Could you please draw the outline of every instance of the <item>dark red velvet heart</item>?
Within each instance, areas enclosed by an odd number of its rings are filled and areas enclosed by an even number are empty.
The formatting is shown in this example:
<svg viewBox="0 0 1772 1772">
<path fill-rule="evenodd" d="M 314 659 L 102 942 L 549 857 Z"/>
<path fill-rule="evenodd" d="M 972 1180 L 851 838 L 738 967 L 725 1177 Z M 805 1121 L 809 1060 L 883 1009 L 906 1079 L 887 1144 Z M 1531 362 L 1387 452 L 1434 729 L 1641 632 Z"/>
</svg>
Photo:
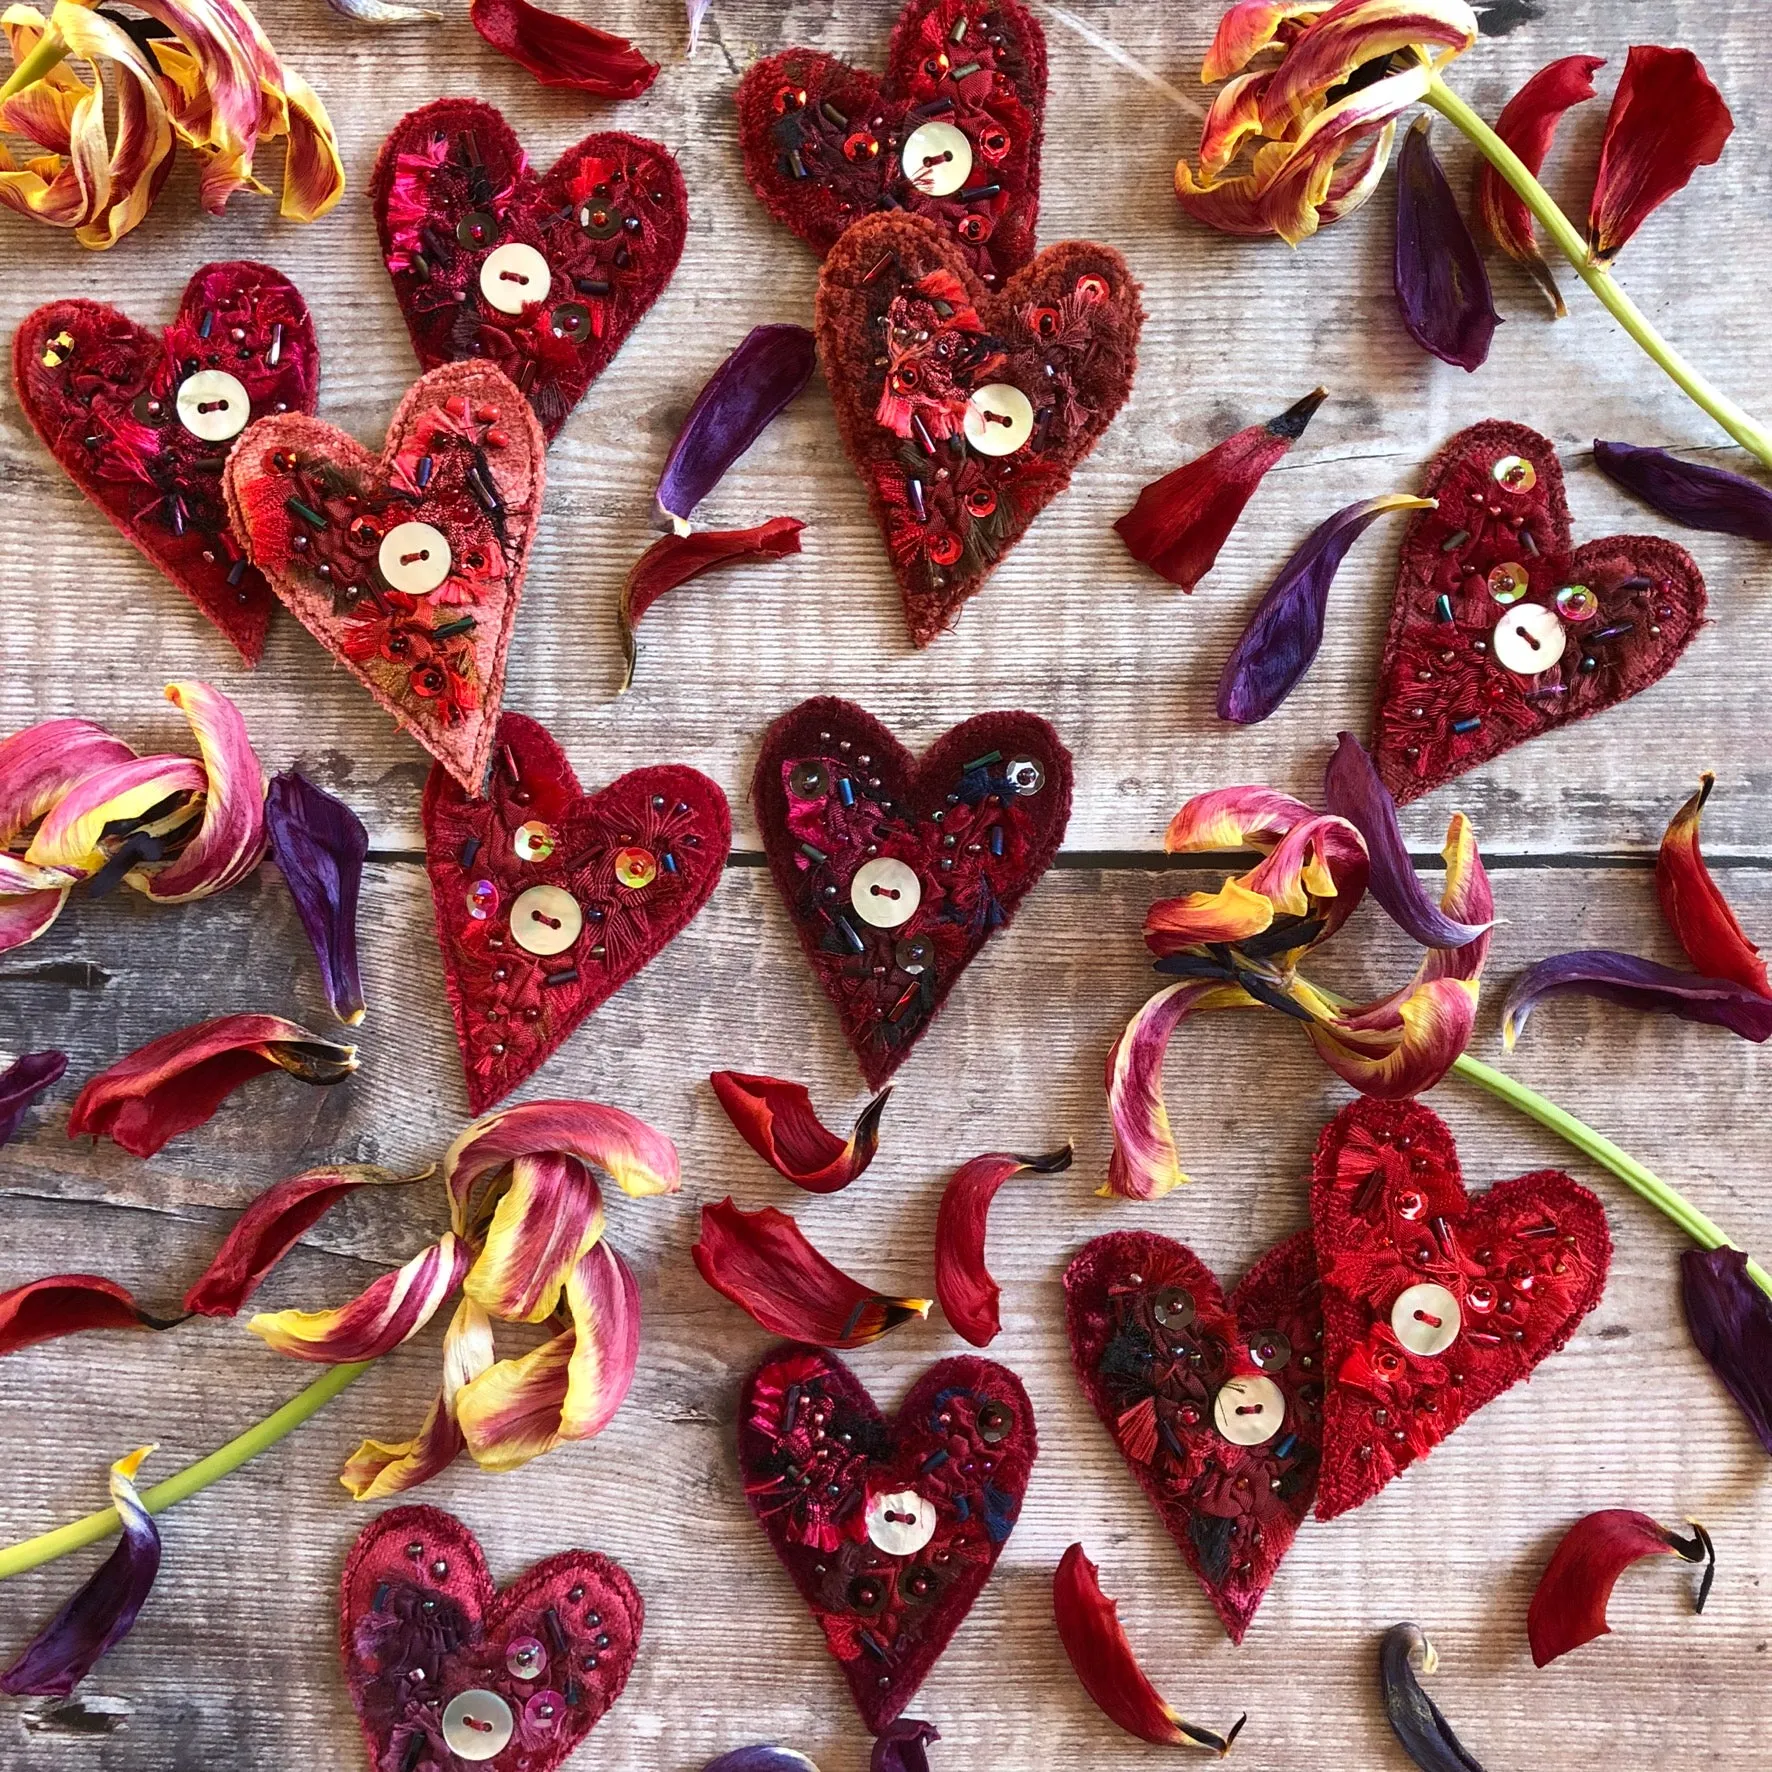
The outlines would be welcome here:
<svg viewBox="0 0 1772 1772">
<path fill-rule="evenodd" d="M 483 1112 L 533 1073 L 595 1009 L 653 959 L 698 913 L 717 885 L 730 848 L 730 810 L 721 788 L 694 769 L 671 765 L 635 769 L 592 795 L 584 794 L 566 756 L 543 726 L 524 716 L 507 712 L 499 722 L 493 770 L 484 799 L 471 796 L 441 767 L 432 769 L 423 802 L 426 855 L 447 988 L 474 1114 Z"/>
<path fill-rule="evenodd" d="M 1215 1276 L 1193 1252 L 1172 1239 L 1149 1232 L 1114 1232 L 1087 1243 L 1066 1270 L 1067 1327 L 1074 1366 L 1082 1388 L 1235 1642 L 1240 1642 L 1315 1496 L 1321 1451 L 1323 1386 L 1321 1301 L 1312 1235 L 1306 1230 L 1265 1253 L 1226 1300 Z M 1236 1434 L 1263 1434 L 1254 1444 L 1238 1443 L 1221 1431 L 1221 1420 Z"/>
<path fill-rule="evenodd" d="M 477 99 L 440 99 L 404 116 L 382 146 L 371 184 L 383 254 L 420 363 L 426 369 L 479 356 L 497 362 L 527 396 L 550 440 L 669 282 L 682 252 L 688 225 L 687 197 L 678 164 L 662 144 L 620 132 L 593 133 L 565 151 L 546 174 L 533 174 L 519 140 L 500 112 Z"/>
<path fill-rule="evenodd" d="M 484 779 L 501 701 L 506 659 L 545 481 L 545 444 L 530 408 L 509 379 L 488 362 L 472 362 L 435 369 L 415 383 L 397 408 L 379 459 L 348 434 L 312 417 L 290 415 L 260 420 L 238 441 L 223 477 L 234 532 L 279 597 L 323 646 L 472 793 Z"/>
<path fill-rule="evenodd" d="M 296 287 L 269 265 L 237 261 L 204 265 L 189 279 L 176 319 L 160 333 L 150 332 L 110 306 L 79 298 L 51 303 L 27 315 L 14 337 L 14 375 L 24 413 L 72 480 L 151 563 L 172 580 L 252 665 L 260 659 L 274 602 L 270 588 L 230 535 L 221 473 L 235 437 L 249 420 L 283 412 L 312 413 L 319 375 L 319 355 L 308 310 Z"/>
<path fill-rule="evenodd" d="M 1490 420 L 1457 434 L 1430 466 L 1422 495 L 1438 499 L 1438 507 L 1415 514 L 1403 544 L 1396 595 L 1380 669 L 1372 751 L 1382 777 L 1399 803 L 1412 800 L 1519 743 L 1616 705 L 1665 676 L 1703 624 L 1706 604 L 1703 576 L 1684 549 L 1657 537 L 1613 536 L 1574 547 L 1561 469 L 1551 441 L 1528 427 Z"/>
<path fill-rule="evenodd" d="M 581 1743 L 623 1692 L 638 1651 L 644 1616 L 644 1601 L 621 1566 L 601 1554 L 572 1551 L 540 1561 L 503 1591 L 494 1588 L 479 1542 L 459 1519 L 429 1506 L 403 1506 L 383 1513 L 362 1533 L 348 1557 L 341 1585 L 340 1641 L 345 1673 L 374 1772 L 450 1772 L 467 1762 L 483 1762 L 494 1772 L 551 1772 Z"/>
<path fill-rule="evenodd" d="M 921 647 L 946 627 L 1088 455 L 1130 393 L 1143 310 L 1126 262 L 1109 247 L 1070 241 L 1045 250 L 993 296 L 974 277 L 957 246 L 924 219 L 888 213 L 859 220 L 834 246 L 821 273 L 814 330 L 844 446 L 861 475 L 898 579 L 911 638 Z"/>
<path fill-rule="evenodd" d="M 1033 1411 L 1019 1378 L 1001 1365 L 969 1355 L 940 1361 L 923 1373 L 892 1420 L 884 1419 L 864 1385 L 839 1358 L 813 1346 L 788 1344 L 774 1349 L 746 1382 L 740 1400 L 738 1452 L 741 1477 L 752 1510 L 822 1630 L 867 1728 L 877 1733 L 902 1712 L 982 1590 L 1018 1517 L 1037 1446 Z"/>
<path fill-rule="evenodd" d="M 884 79 L 815 50 L 796 47 L 754 63 L 737 88 L 739 123 L 747 179 L 772 215 L 824 256 L 848 226 L 875 210 L 902 211 L 926 217 L 951 239 L 987 289 L 995 287 L 1034 257 L 1047 70 L 1045 38 L 1034 17 L 1016 0 L 911 0 L 894 27 Z"/>
<path fill-rule="evenodd" d="M 1465 1192 L 1452 1135 L 1442 1120 L 1416 1101 L 1386 1102 L 1360 1098 L 1339 1113 L 1320 1136 L 1313 1165 L 1312 1215 L 1323 1293 L 1327 1389 L 1317 1516 L 1326 1520 L 1361 1504 L 1565 1343 L 1602 1295 L 1612 1248 L 1602 1202 L 1561 1171 L 1544 1170 L 1498 1184 L 1474 1201 Z"/>
<path fill-rule="evenodd" d="M 783 714 L 766 733 L 751 790 L 771 870 L 815 974 L 838 1009 L 844 1033 L 870 1086 L 876 1089 L 896 1070 L 931 1023 L 959 977 L 995 931 L 1004 926 L 1056 855 L 1069 819 L 1072 759 L 1051 725 L 1031 713 L 999 712 L 976 716 L 951 729 L 918 761 L 879 721 L 855 704 L 836 698 L 815 698 Z"/>
</svg>

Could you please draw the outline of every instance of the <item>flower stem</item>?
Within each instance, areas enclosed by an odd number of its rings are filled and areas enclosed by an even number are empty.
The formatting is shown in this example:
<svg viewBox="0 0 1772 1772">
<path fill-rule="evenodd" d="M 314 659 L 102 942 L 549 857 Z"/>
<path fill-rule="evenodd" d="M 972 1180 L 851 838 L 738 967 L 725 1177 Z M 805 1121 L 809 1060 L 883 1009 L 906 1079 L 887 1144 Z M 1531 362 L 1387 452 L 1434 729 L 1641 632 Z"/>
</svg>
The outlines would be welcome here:
<svg viewBox="0 0 1772 1772">
<path fill-rule="evenodd" d="M 1437 75 L 1430 79 L 1423 101 L 1463 132 L 1518 195 L 1594 294 L 1642 349 L 1696 403 L 1763 464 L 1772 467 L 1772 436 L 1753 418 L 1706 381 L 1661 336 L 1604 267 L 1592 262 L 1585 239 L 1505 141 Z"/>
<path fill-rule="evenodd" d="M 1675 1190 L 1630 1155 L 1570 1113 L 1513 1078 L 1465 1054 L 1454 1061 L 1453 1072 L 1495 1096 L 1552 1131 L 1604 1167 L 1665 1214 L 1695 1242 L 1705 1249 L 1736 1246 L 1723 1231 Z M 1772 1274 L 1750 1257 L 1746 1272 L 1763 1291 L 1772 1297 Z"/>
<path fill-rule="evenodd" d="M 335 1365 L 270 1416 L 212 1453 L 141 1494 L 148 1512 L 157 1514 L 190 1497 L 278 1442 L 317 1412 L 365 1372 L 372 1361 Z M 0 1580 L 25 1572 L 97 1541 L 120 1529 L 117 1509 L 109 1508 L 0 1550 Z"/>
<path fill-rule="evenodd" d="M 48 30 L 38 43 L 14 69 L 0 89 L 0 105 L 43 79 L 68 56 L 69 49 L 65 40 L 58 31 Z"/>
</svg>

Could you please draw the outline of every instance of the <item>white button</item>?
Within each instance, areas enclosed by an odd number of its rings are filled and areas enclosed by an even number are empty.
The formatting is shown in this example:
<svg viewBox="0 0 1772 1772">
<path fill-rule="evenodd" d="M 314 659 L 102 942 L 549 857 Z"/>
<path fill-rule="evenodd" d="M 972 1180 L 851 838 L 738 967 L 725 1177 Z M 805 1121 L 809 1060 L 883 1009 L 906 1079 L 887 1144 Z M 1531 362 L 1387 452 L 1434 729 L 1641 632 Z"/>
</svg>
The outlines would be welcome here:
<svg viewBox="0 0 1772 1772">
<path fill-rule="evenodd" d="M 890 1555 L 911 1556 L 925 1547 L 933 1536 L 937 1524 L 934 1505 L 912 1490 L 869 1496 L 865 1517 L 868 1536 L 875 1546 Z"/>
<path fill-rule="evenodd" d="M 491 1760 L 504 1750 L 514 1734 L 514 1719 L 512 1709 L 501 1696 L 489 1690 L 475 1689 L 458 1695 L 449 1702 L 442 1715 L 442 1732 L 445 1744 L 454 1755 L 465 1761 L 478 1762 Z"/>
<path fill-rule="evenodd" d="M 916 128 L 906 140 L 902 152 L 902 167 L 906 177 L 922 194 L 938 197 L 948 196 L 965 185 L 973 167 L 973 151 L 969 140 L 961 130 L 945 122 L 927 122 Z"/>
<path fill-rule="evenodd" d="M 1224 1439 L 1239 1446 L 1255 1446 L 1263 1444 L 1280 1432 L 1285 1416 L 1285 1399 L 1277 1384 L 1266 1376 L 1244 1376 L 1228 1380 L 1218 1392 L 1214 1404 L 1215 1425 Z"/>
<path fill-rule="evenodd" d="M 1391 1326 L 1398 1341 L 1408 1352 L 1423 1357 L 1432 1357 L 1446 1350 L 1457 1337 L 1461 1326 L 1461 1311 L 1456 1297 L 1444 1287 L 1429 1282 L 1407 1287 L 1396 1299 L 1391 1312 Z"/>
<path fill-rule="evenodd" d="M 921 888 L 919 877 L 907 864 L 894 858 L 882 857 L 864 863 L 853 876 L 850 891 L 851 904 L 862 920 L 874 927 L 890 929 L 903 925 L 914 915 L 920 904 Z"/>
<path fill-rule="evenodd" d="M 512 904 L 510 915 L 511 932 L 518 945 L 531 954 L 549 956 L 566 951 L 578 938 L 583 928 L 583 914 L 576 900 L 567 892 L 557 887 L 544 885 L 526 889 Z"/>
<path fill-rule="evenodd" d="M 1492 639 L 1493 654 L 1499 663 L 1516 674 L 1532 676 L 1546 671 L 1561 658 L 1567 637 L 1558 614 L 1548 606 L 1533 602 L 1521 602 L 1503 610 L 1495 624 Z"/>
<path fill-rule="evenodd" d="M 187 431 L 204 441 L 219 442 L 233 438 L 244 429 L 250 418 L 250 397 L 244 385 L 233 375 L 220 370 L 204 370 L 192 374 L 179 384 L 176 394 L 177 417 Z"/>
<path fill-rule="evenodd" d="M 1021 448 L 1031 435 L 1034 418 L 1033 407 L 1025 394 L 1013 384 L 994 383 L 975 389 L 963 415 L 963 428 L 968 443 L 981 454 L 992 456 L 1008 455 Z"/>
<path fill-rule="evenodd" d="M 552 273 L 547 260 L 535 247 L 519 242 L 509 242 L 494 249 L 482 263 L 479 274 L 480 291 L 484 299 L 499 312 L 514 316 L 547 298 L 551 287 Z"/>
<path fill-rule="evenodd" d="M 385 533 L 379 548 L 378 562 L 382 577 L 391 588 L 404 594 L 416 596 L 428 595 L 442 585 L 449 575 L 452 562 L 451 551 L 446 537 L 431 524 L 404 521 Z"/>
</svg>

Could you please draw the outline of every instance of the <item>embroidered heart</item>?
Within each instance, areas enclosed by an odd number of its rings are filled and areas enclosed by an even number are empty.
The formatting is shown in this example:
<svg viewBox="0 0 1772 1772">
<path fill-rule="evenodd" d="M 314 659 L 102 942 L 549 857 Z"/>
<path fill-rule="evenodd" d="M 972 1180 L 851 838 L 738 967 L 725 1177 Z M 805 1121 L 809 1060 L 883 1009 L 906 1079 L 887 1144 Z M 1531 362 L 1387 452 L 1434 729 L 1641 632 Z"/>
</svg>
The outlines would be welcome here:
<svg viewBox="0 0 1772 1772">
<path fill-rule="evenodd" d="M 1051 864 L 1069 822 L 1072 758 L 1049 723 L 1024 711 L 982 714 L 953 727 L 918 761 L 879 721 L 855 704 L 835 698 L 814 698 L 787 712 L 766 733 L 751 791 L 772 873 L 819 982 L 838 1009 L 842 1028 L 870 1086 L 876 1089 L 895 1071 L 933 1020 L 960 975 Z"/>
<path fill-rule="evenodd" d="M 1458 433 L 1429 467 L 1424 493 L 1439 504 L 1414 516 L 1403 544 L 1397 591 L 1380 668 L 1373 751 L 1381 775 L 1399 803 L 1410 801 L 1521 742 L 1615 706 L 1666 675 L 1703 624 L 1707 598 L 1699 567 L 1683 549 L 1658 537 L 1613 536 L 1574 547 L 1561 470 L 1551 440 L 1524 426 L 1490 420 Z"/>
<path fill-rule="evenodd" d="M 1415 1101 L 1384 1102 L 1361 1098 L 1340 1112 L 1319 1138 L 1313 1166 L 1312 1215 L 1323 1293 L 1327 1387 L 1318 1517 L 1326 1520 L 1361 1504 L 1564 1344 L 1602 1295 L 1612 1249 L 1604 1210 L 1598 1198 L 1560 1171 L 1544 1170 L 1498 1184 L 1474 1201 L 1465 1192 L 1451 1132 L 1438 1117 Z"/>
<path fill-rule="evenodd" d="M 224 487 L 236 534 L 279 598 L 387 711 L 473 793 L 483 779 L 497 721 L 508 646 L 545 482 L 544 442 L 530 408 L 507 377 L 489 363 L 474 362 L 435 369 L 413 385 L 397 410 L 379 459 L 349 435 L 314 418 L 293 414 L 261 420 L 240 439 L 224 472 Z"/>
<path fill-rule="evenodd" d="M 484 1761 L 505 1772 L 551 1772 L 582 1742 L 622 1693 L 638 1651 L 644 1616 L 643 1600 L 621 1565 L 600 1554 L 572 1551 L 540 1561 L 503 1591 L 494 1588 L 479 1542 L 460 1520 L 431 1506 L 403 1506 L 384 1512 L 361 1534 L 347 1559 L 341 1585 L 341 1648 L 346 1677 L 374 1772 L 398 1772 Z"/>
<path fill-rule="evenodd" d="M 816 338 L 845 448 L 862 476 L 897 577 L 912 639 L 921 647 L 949 624 L 1094 447 L 1130 392 L 1143 313 L 1136 286 L 1121 255 L 1106 246 L 1072 241 L 1047 249 L 991 296 L 967 267 L 958 248 L 926 220 L 888 213 L 859 220 L 833 247 L 822 270 L 816 307 Z"/>
<path fill-rule="evenodd" d="M 432 770 L 422 802 L 427 862 L 444 970 L 473 1113 L 481 1114 L 534 1072 L 590 1013 L 652 960 L 698 914 L 717 884 L 730 849 L 730 820 L 726 796 L 712 780 L 685 766 L 658 766 L 632 770 L 595 794 L 585 795 L 564 753 L 542 725 L 524 716 L 507 712 L 498 723 L 496 754 L 485 798 L 474 798 L 440 766 Z"/>
<path fill-rule="evenodd" d="M 1240 1642 L 1315 1496 L 1321 1451 L 1323 1386 L 1321 1301 L 1312 1236 L 1307 1230 L 1266 1252 L 1226 1300 L 1214 1274 L 1184 1245 L 1155 1233 L 1119 1232 L 1094 1239 L 1075 1256 L 1065 1275 L 1070 1353 L 1083 1390 L 1235 1642 Z"/>
<path fill-rule="evenodd" d="M 885 1420 L 857 1376 L 836 1356 L 809 1345 L 784 1345 L 773 1350 L 743 1386 L 737 1446 L 741 1476 L 752 1510 L 822 1630 L 868 1728 L 876 1734 L 903 1711 L 984 1586 L 1016 1521 L 1037 1449 L 1033 1411 L 1019 1378 L 997 1363 L 966 1355 L 941 1361 L 923 1373 L 892 1420 Z"/>
<path fill-rule="evenodd" d="M 479 100 L 443 99 L 411 112 L 398 123 L 381 149 L 371 185 L 383 253 L 418 359 L 424 368 L 480 357 L 496 362 L 526 394 L 549 440 L 668 284 L 682 252 L 689 221 L 682 174 L 667 148 L 619 131 L 593 133 L 565 151 L 546 174 L 534 175 L 517 136 L 500 112 Z"/>
<path fill-rule="evenodd" d="M 884 79 L 813 49 L 793 48 L 755 63 L 738 86 L 737 101 L 746 177 L 771 214 L 823 256 L 858 217 L 884 209 L 924 216 L 941 230 L 988 289 L 996 287 L 1034 256 L 1047 69 L 1045 38 L 1037 22 L 1017 0 L 911 0 L 894 27 Z"/>
<path fill-rule="evenodd" d="M 14 377 L 30 422 L 72 480 L 146 558 L 178 586 L 252 666 L 261 657 L 274 600 L 262 574 L 244 558 L 230 533 L 221 475 L 234 440 L 250 420 L 284 412 L 312 413 L 319 375 L 319 355 L 307 306 L 293 284 L 268 265 L 237 261 L 203 265 L 187 283 L 176 319 L 157 335 L 110 306 L 82 299 L 55 301 L 28 314 L 14 337 Z"/>
</svg>

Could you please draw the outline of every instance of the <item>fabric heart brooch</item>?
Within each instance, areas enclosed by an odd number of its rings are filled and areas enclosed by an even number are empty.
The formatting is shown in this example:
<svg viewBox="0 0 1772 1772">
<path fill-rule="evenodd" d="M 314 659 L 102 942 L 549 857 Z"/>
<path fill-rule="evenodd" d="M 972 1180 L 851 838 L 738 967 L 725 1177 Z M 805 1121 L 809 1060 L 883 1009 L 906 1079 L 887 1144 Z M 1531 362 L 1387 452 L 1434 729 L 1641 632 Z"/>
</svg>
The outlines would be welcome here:
<svg viewBox="0 0 1772 1772">
<path fill-rule="evenodd" d="M 877 210 L 901 211 L 927 218 L 952 240 L 985 288 L 994 288 L 1034 256 L 1047 69 L 1045 38 L 1035 19 L 1015 0 L 911 0 L 894 27 L 884 79 L 811 49 L 793 48 L 755 63 L 737 88 L 739 127 L 747 178 L 770 213 L 823 257 L 852 222 Z"/>
<path fill-rule="evenodd" d="M 659 143 L 617 132 L 593 133 L 567 150 L 543 176 L 533 173 L 515 133 L 497 109 L 475 99 L 441 99 L 405 116 L 384 142 L 371 184 L 383 253 L 417 355 L 424 368 L 479 357 L 498 363 L 526 395 L 550 440 L 671 279 L 683 249 L 688 223 L 686 190 L 675 158 Z"/>
<path fill-rule="evenodd" d="M 204 265 L 187 283 L 176 319 L 157 335 L 110 306 L 79 298 L 51 303 L 28 314 L 14 337 L 14 372 L 21 403 L 34 428 L 81 491 L 230 640 L 250 666 L 260 659 L 274 602 L 263 576 L 244 558 L 230 534 L 222 472 L 234 440 L 252 419 L 314 410 L 320 356 L 306 304 L 292 283 L 268 265 L 239 261 Z"/>
<path fill-rule="evenodd" d="M 943 1360 L 925 1371 L 889 1423 L 851 1370 L 833 1355 L 808 1345 L 785 1345 L 772 1351 L 744 1385 L 740 1403 L 737 1456 L 748 1500 L 773 1547 L 821 1628 L 867 1726 L 877 1734 L 904 1709 L 982 1590 L 1016 1521 L 1037 1449 L 1034 1415 L 1020 1379 L 1001 1365 L 972 1356 Z"/>
<path fill-rule="evenodd" d="M 622 1567 L 601 1555 L 576 1550 L 541 1561 L 502 1592 L 493 1586 L 479 1542 L 457 1518 L 429 1506 L 405 1506 L 384 1512 L 360 1535 L 347 1560 L 341 1584 L 341 1648 L 347 1681 L 374 1772 L 400 1772 L 483 1761 L 510 1772 L 551 1772 L 581 1743 L 623 1692 L 638 1650 L 644 1618 L 643 1600 Z"/>
<path fill-rule="evenodd" d="M 753 803 L 772 873 L 820 984 L 837 1007 L 844 1033 L 871 1088 L 880 1088 L 927 1029 L 963 971 L 1051 864 L 1069 822 L 1072 758 L 1049 723 L 1023 711 L 981 714 L 951 729 L 918 761 L 867 711 L 838 698 L 815 698 L 783 714 L 766 733 L 752 785 Z"/>
<path fill-rule="evenodd" d="M 474 1114 L 480 1114 L 533 1073 L 591 1012 L 640 970 L 695 917 L 718 883 L 731 844 L 727 798 L 715 783 L 690 767 L 660 766 L 632 770 L 595 794 L 585 795 L 564 753 L 541 724 L 513 712 L 500 719 L 492 775 L 484 799 L 469 794 L 440 766 L 431 771 L 423 802 L 426 855 L 446 982 Z"/>
<path fill-rule="evenodd" d="M 1406 803 L 1532 737 L 1611 708 L 1667 674 L 1703 624 L 1707 598 L 1698 566 L 1682 548 L 1657 537 L 1613 536 L 1574 547 L 1561 469 L 1550 440 L 1525 426 L 1488 420 L 1456 435 L 1431 465 L 1423 492 L 1439 504 L 1414 516 L 1403 545 L 1397 591 L 1381 664 L 1372 751 L 1381 776 L 1397 801 Z"/>
<path fill-rule="evenodd" d="M 328 423 L 292 413 L 259 421 L 237 443 L 222 480 L 235 532 L 277 595 L 331 654 L 472 793 L 485 775 L 501 698 L 507 652 L 545 482 L 545 444 L 530 407 L 507 377 L 490 363 L 472 362 L 435 369 L 412 386 L 396 412 L 380 458 Z"/>
<path fill-rule="evenodd" d="M 832 248 L 820 276 L 814 333 L 842 439 L 865 484 L 897 578 L 912 640 L 922 647 L 947 626 L 1089 453 L 1130 393 L 1143 314 L 1136 286 L 1121 255 L 1106 246 L 1070 241 L 1044 251 L 993 295 L 985 290 L 954 243 L 921 217 L 885 213 L 860 220 Z"/>
</svg>

